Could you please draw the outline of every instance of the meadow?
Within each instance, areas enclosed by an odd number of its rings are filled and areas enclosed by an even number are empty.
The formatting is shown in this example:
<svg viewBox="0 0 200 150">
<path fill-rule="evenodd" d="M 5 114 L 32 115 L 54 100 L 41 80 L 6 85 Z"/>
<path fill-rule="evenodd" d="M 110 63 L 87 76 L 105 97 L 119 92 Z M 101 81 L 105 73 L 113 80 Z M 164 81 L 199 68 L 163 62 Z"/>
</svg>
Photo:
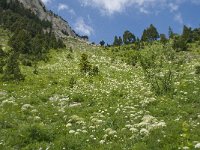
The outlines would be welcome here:
<svg viewBox="0 0 200 150">
<path fill-rule="evenodd" d="M 200 71 L 198 70 L 200 65 L 200 48 L 199 43 L 193 43 L 189 45 L 189 50 L 184 52 L 177 52 L 172 49 L 172 42 L 168 42 L 165 46 L 159 42 L 155 42 L 151 44 L 144 44 L 142 49 L 138 50 L 133 45 L 117 47 L 103 47 L 91 45 L 72 38 L 65 39 L 67 49 L 51 50 L 48 54 L 49 61 L 40 61 L 37 65 L 37 74 L 34 73 L 34 66 L 21 66 L 21 71 L 25 77 L 25 81 L 12 81 L 6 82 L 0 81 L 0 149 L 11 150 L 17 149 L 24 150 L 36 149 L 45 150 L 110 150 L 155 150 L 200 149 Z M 82 73 L 80 70 L 81 57 L 83 53 L 87 55 L 89 64 L 98 68 L 98 74 Z M 1 30 L 1 42 L 5 51 L 9 51 L 9 46 L 7 46 L 8 36 L 8 32 Z"/>
</svg>

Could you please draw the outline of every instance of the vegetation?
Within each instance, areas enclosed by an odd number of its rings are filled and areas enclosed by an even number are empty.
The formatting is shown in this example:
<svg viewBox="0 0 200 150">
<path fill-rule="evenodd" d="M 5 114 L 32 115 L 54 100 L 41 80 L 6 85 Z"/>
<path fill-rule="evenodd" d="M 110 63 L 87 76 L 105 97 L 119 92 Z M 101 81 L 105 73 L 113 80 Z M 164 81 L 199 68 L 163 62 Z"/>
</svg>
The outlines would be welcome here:
<svg viewBox="0 0 200 150">
<path fill-rule="evenodd" d="M 166 35 L 158 33 L 156 28 L 152 25 L 144 31 L 143 35 L 141 40 L 137 38 L 129 31 L 124 32 L 123 41 L 121 36 L 115 36 L 113 46 L 94 46 L 82 41 L 69 37 L 64 41 L 67 47 L 56 50 L 52 48 L 58 48 L 62 41 L 57 40 L 54 35 L 50 32 L 46 34 L 37 29 L 38 33 L 33 33 L 25 28 L 14 31 L 9 27 L 5 26 L 5 21 L 0 28 L 0 79 L 0 123 L 0 149 L 41 149 L 58 150 L 62 149 L 77 150 L 91 150 L 95 149 L 100 150 L 114 149 L 119 150 L 125 149 L 129 150 L 147 150 L 196 149 L 200 148 L 200 100 L 200 44 L 200 28 L 192 29 L 185 26 L 181 35 L 174 34 L 172 29 L 168 30 L 170 34 L 169 39 Z M 22 9 L 17 7 L 9 6 L 2 0 L 0 7 L 7 11 L 0 11 L 2 14 L 10 12 L 14 15 L 19 14 L 23 18 L 30 19 L 29 12 L 20 14 L 15 12 Z M 48 23 L 45 25 L 35 18 L 33 22 L 43 28 L 50 27 Z M 7 19 L 9 20 L 9 15 L 5 15 Z M 4 8 L 9 7 L 9 10 Z M 105 44 L 103 41 L 101 45 Z"/>
<path fill-rule="evenodd" d="M 47 21 L 42 21 L 35 15 L 31 11 L 24 8 L 22 4 L 17 1 L 10 1 L 8 4 L 6 0 L 2 0 L 0 3 L 0 17 L 1 15 L 0 24 L 2 28 L 10 30 L 13 34 L 9 41 L 9 45 L 12 49 L 11 48 L 10 56 L 6 62 L 1 60 L 6 58 L 1 58 L 0 72 L 7 74 L 3 77 L 5 81 L 6 80 L 21 80 L 22 78 L 18 64 L 20 59 L 24 65 L 32 66 L 32 63 L 36 64 L 37 61 L 41 60 L 45 60 L 47 59 L 46 55 L 51 48 L 57 49 L 66 47 L 61 39 L 56 39 L 55 35 L 51 31 L 51 23 Z M 44 30 L 50 30 L 50 33 L 45 33 Z M 3 68 L 5 65 L 7 66 L 4 72 Z M 5 77 L 9 75 L 11 77 Z"/>
</svg>

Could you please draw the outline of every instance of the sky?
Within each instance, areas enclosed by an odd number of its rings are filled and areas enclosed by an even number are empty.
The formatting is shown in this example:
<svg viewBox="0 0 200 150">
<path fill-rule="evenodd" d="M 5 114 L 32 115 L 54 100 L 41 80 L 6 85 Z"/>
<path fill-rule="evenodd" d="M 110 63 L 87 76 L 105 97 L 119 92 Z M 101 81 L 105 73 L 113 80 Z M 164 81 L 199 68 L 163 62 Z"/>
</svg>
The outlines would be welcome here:
<svg viewBox="0 0 200 150">
<path fill-rule="evenodd" d="M 45 4 L 47 8 L 60 16 L 65 19 L 76 32 L 80 35 L 88 35 L 91 42 L 99 43 L 99 41 L 103 40 L 107 43 L 112 44 L 115 35 L 118 36 L 122 36 L 124 31 L 128 30 L 135 34 L 136 36 L 140 38 L 145 28 L 152 24 L 156 27 L 159 33 L 163 33 L 167 35 L 169 26 L 172 28 L 175 33 L 181 33 L 184 25 L 194 28 L 200 27 L 200 0 L 42 0 Z"/>
</svg>

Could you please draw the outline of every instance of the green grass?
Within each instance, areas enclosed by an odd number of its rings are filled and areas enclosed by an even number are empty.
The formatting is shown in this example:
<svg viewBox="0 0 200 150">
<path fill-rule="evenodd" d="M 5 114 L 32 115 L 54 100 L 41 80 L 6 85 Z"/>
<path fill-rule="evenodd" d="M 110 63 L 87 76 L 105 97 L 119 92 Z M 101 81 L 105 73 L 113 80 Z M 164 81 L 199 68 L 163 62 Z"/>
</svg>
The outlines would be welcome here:
<svg viewBox="0 0 200 150">
<path fill-rule="evenodd" d="M 155 50 L 155 54 L 164 55 L 162 46 L 158 43 L 151 46 L 147 46 L 144 50 L 140 51 L 127 50 L 127 47 L 122 47 L 120 51 L 116 51 L 112 48 L 107 49 L 91 46 L 82 42 L 78 42 L 74 39 L 66 39 L 67 49 L 51 50 L 49 54 L 50 61 L 46 62 L 39 62 L 38 67 L 38 75 L 33 73 L 34 67 L 29 67 L 21 66 L 21 69 L 26 78 L 24 82 L 0 82 L 0 149 L 51 149 L 53 150 L 58 149 L 81 150 L 86 149 L 91 150 L 95 149 L 100 150 L 114 149 L 155 150 L 161 150 L 183 149 L 187 147 L 194 150 L 196 144 L 200 142 L 200 84 L 199 75 L 195 74 L 195 66 L 200 65 L 200 59 L 198 51 L 198 46 L 194 52 L 174 53 L 178 58 L 171 62 L 165 60 L 164 67 L 159 70 L 164 73 L 168 66 L 173 66 L 174 80 L 174 92 L 169 94 L 156 95 L 145 75 L 139 61 L 136 62 L 136 66 L 128 65 L 126 57 L 130 54 L 137 55 L 150 54 L 151 50 Z M 99 66 L 100 74 L 96 76 L 83 75 L 80 71 L 79 63 L 82 53 L 86 53 L 91 64 Z M 178 68 L 174 67 L 177 59 L 184 60 L 184 61 Z M 69 82 L 72 77 L 76 81 L 72 89 Z M 156 66 L 160 63 L 156 57 Z M 69 51 L 72 46 L 73 52 Z"/>
</svg>

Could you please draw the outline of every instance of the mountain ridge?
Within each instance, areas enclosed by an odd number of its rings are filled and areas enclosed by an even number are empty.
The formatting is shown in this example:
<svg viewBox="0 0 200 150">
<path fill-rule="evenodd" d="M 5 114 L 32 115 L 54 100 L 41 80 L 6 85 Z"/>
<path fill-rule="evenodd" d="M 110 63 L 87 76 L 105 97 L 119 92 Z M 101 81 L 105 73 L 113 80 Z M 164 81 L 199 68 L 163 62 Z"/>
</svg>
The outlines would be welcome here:
<svg viewBox="0 0 200 150">
<path fill-rule="evenodd" d="M 44 20 L 48 21 L 52 23 L 52 30 L 57 38 L 67 38 L 65 37 L 69 36 L 83 40 L 88 41 L 88 38 L 85 38 L 85 36 L 79 36 L 72 28 L 66 20 L 65 20 L 61 17 L 57 15 L 50 10 L 47 10 L 46 6 L 44 4 L 41 0 L 16 0 L 23 4 L 23 6 L 27 9 L 28 9 L 32 12 L 39 17 L 40 20 Z M 8 2 L 10 1 L 12 0 L 8 0 Z"/>
</svg>

